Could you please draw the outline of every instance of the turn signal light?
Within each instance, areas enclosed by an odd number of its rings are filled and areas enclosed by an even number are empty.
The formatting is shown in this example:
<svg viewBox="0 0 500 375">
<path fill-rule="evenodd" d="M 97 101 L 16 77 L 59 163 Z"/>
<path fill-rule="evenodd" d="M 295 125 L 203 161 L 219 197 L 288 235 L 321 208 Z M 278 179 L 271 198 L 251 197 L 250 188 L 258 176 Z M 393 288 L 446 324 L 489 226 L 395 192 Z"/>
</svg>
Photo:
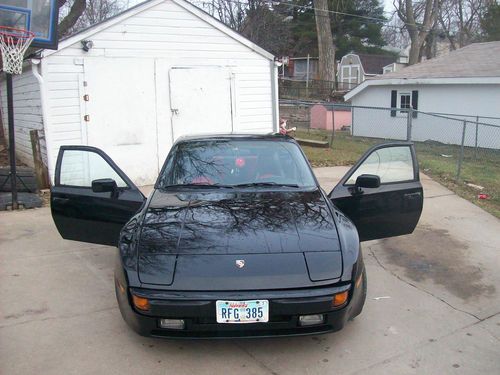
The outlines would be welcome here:
<svg viewBox="0 0 500 375">
<path fill-rule="evenodd" d="M 140 310 L 144 311 L 148 311 L 150 308 L 149 300 L 146 298 L 141 297 L 134 295 L 132 295 L 133 302 L 135 307 Z"/>
<path fill-rule="evenodd" d="M 344 305 L 346 302 L 348 298 L 348 291 L 346 291 L 334 295 L 333 299 L 333 303 L 332 301 L 334 307 L 338 307 Z"/>
</svg>

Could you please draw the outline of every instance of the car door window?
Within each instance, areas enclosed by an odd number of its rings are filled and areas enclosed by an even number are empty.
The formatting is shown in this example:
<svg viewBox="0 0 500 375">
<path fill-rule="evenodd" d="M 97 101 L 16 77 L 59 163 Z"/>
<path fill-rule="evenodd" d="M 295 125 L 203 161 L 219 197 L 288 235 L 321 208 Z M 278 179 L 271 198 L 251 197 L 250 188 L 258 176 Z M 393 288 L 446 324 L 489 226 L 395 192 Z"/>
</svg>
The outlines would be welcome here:
<svg viewBox="0 0 500 375">
<path fill-rule="evenodd" d="M 88 187 L 92 187 L 92 181 L 97 179 L 108 178 L 114 179 L 118 187 L 128 187 L 127 183 L 122 179 L 109 163 L 98 154 L 94 152 L 79 150 L 65 150 L 62 157 L 60 168 L 60 185 L 69 186 Z"/>
<path fill-rule="evenodd" d="M 381 184 L 411 181 L 415 179 L 415 173 L 413 160 L 411 151 L 409 146 L 394 146 L 379 149 L 370 154 L 352 174 L 347 180 L 345 185 L 354 185 L 358 176 L 365 174 L 379 175 Z"/>
</svg>

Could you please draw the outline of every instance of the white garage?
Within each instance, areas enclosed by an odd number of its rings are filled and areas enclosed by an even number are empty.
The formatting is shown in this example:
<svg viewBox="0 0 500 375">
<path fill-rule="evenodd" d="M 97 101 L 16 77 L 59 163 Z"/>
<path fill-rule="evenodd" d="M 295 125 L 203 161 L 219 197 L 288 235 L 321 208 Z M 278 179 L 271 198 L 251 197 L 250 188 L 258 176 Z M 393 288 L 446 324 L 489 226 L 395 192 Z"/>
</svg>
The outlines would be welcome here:
<svg viewBox="0 0 500 375">
<path fill-rule="evenodd" d="M 41 130 L 45 140 L 44 154 L 52 180 L 59 146 L 65 144 L 81 144 L 102 148 L 139 186 L 153 183 L 173 142 L 180 136 L 189 134 L 238 133 L 265 133 L 276 131 L 278 127 L 278 113 L 277 70 L 273 56 L 199 9 L 183 0 L 150 0 L 95 26 L 61 41 L 57 51 L 43 51 L 40 59 L 32 60 L 25 67 L 22 75 L 14 77 L 14 98 L 17 152 L 20 159 L 29 165 L 33 164 L 29 131 L 35 129 Z M 2 83 L 3 124 L 7 126 L 5 88 Z"/>
</svg>

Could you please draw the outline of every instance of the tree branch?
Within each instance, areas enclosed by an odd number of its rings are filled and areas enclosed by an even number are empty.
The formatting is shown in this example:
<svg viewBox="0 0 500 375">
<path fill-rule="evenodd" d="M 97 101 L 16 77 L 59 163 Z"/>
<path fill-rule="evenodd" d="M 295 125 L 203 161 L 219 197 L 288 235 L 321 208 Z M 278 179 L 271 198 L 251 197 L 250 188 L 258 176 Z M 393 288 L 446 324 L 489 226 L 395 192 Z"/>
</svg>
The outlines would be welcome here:
<svg viewBox="0 0 500 375">
<path fill-rule="evenodd" d="M 59 29 L 59 35 L 62 36 L 66 35 L 67 33 L 76 23 L 85 10 L 87 5 L 86 0 L 75 0 L 67 16 L 60 22 L 58 27 Z M 59 5 L 63 1 L 65 2 L 62 5 L 67 2 L 65 0 L 59 0 Z"/>
</svg>

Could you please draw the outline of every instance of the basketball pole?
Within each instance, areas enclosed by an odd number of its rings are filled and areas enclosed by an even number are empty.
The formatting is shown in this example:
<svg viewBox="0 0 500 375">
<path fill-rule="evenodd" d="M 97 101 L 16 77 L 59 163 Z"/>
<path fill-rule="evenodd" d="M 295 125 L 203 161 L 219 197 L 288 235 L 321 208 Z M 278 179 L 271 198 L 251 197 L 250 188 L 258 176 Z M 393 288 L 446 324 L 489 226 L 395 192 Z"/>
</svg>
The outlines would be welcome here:
<svg viewBox="0 0 500 375">
<path fill-rule="evenodd" d="M 14 120 L 13 92 L 12 74 L 6 73 L 7 94 L 8 116 L 9 142 L 10 175 L 11 188 L 12 202 L 12 210 L 17 210 L 18 208 L 17 180 L 16 167 L 15 135 Z"/>
</svg>

